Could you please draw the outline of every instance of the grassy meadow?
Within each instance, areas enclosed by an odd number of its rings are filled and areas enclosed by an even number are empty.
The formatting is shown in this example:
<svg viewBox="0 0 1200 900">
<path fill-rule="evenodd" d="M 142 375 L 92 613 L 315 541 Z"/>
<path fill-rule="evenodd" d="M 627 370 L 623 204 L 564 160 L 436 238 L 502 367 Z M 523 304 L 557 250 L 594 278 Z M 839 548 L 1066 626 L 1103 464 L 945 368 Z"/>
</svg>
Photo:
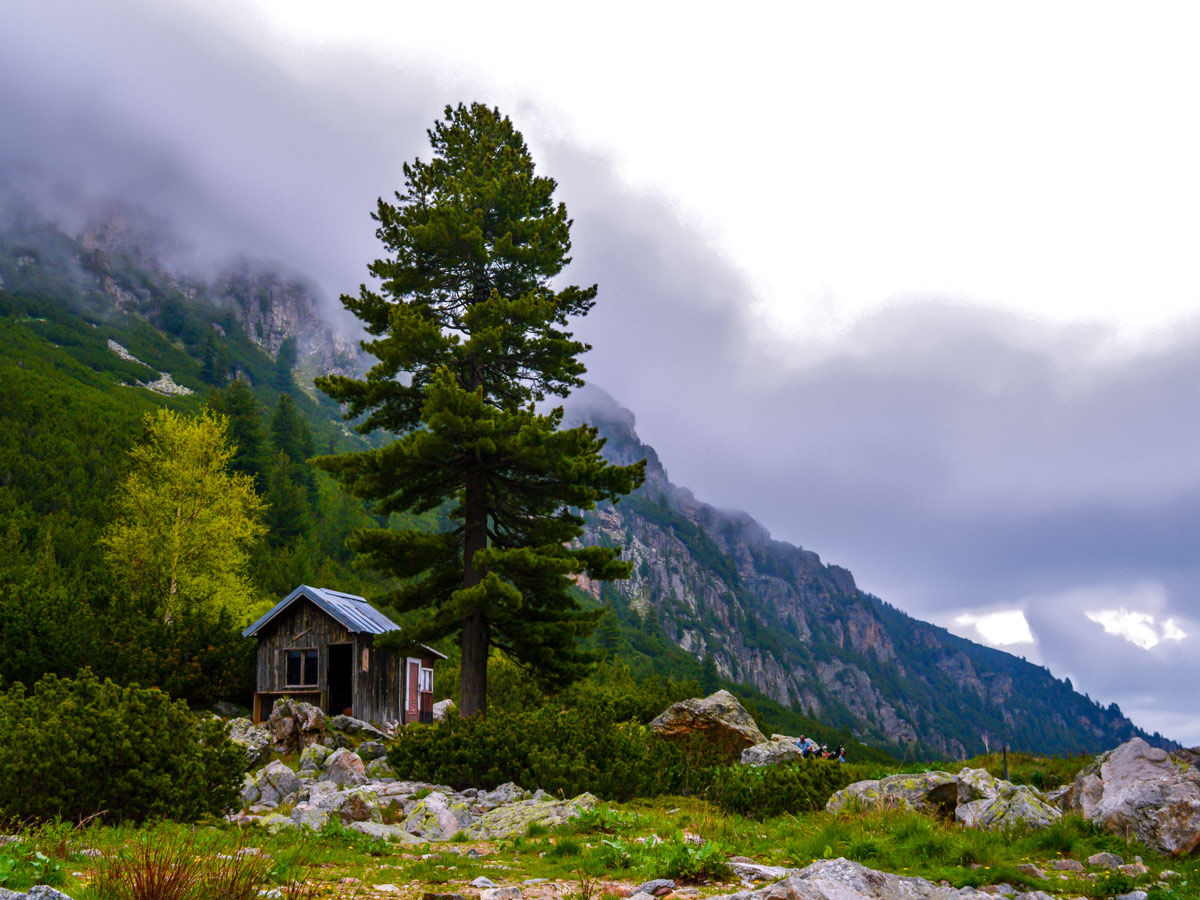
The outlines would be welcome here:
<svg viewBox="0 0 1200 900">
<path fill-rule="evenodd" d="M 521 886 L 525 900 L 593 900 L 622 896 L 646 879 L 673 878 L 681 895 L 705 897 L 743 889 L 726 861 L 739 856 L 764 865 L 800 868 L 820 858 L 844 857 L 883 871 L 920 876 L 957 887 L 1009 886 L 1016 892 L 1038 890 L 1060 897 L 1110 898 L 1140 888 L 1154 900 L 1200 897 L 1200 860 L 1171 860 L 1118 835 L 1102 834 L 1076 816 L 1045 830 L 986 833 L 912 813 L 885 811 L 788 813 L 763 820 L 724 813 L 702 798 L 666 796 L 604 805 L 553 831 L 533 825 L 524 836 L 496 842 L 386 843 L 335 824 L 318 833 L 289 829 L 273 835 L 258 827 L 240 827 L 217 821 L 192 825 L 161 823 L 138 826 L 105 826 L 101 817 L 83 824 L 53 823 L 5 829 L 12 835 L 0 849 L 0 888 L 19 890 L 48 882 L 77 900 L 229 900 L 264 896 L 287 898 L 422 897 L 427 893 L 476 894 L 469 882 L 484 875 L 500 886 Z M 1008 765 L 1013 781 L 1059 783 L 1070 780 L 1082 760 L 1011 756 Z M 1082 861 L 1103 850 L 1132 863 L 1139 856 L 1149 871 L 1137 876 L 1091 866 L 1081 873 L 1053 870 L 1055 860 Z M 1002 775 L 1003 762 L 995 755 L 946 768 L 982 767 Z M 888 774 L 876 766 L 859 765 L 852 774 L 865 778 Z"/>
</svg>

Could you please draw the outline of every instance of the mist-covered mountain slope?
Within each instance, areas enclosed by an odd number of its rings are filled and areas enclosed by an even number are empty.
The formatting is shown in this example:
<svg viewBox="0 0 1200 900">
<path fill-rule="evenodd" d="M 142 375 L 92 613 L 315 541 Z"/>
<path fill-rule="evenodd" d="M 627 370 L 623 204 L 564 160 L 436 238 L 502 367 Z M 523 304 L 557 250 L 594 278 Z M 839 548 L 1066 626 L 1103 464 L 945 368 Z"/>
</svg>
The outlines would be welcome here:
<svg viewBox="0 0 1200 900">
<path fill-rule="evenodd" d="M 53 297 L 71 306 L 74 311 L 115 321 L 123 317 L 138 318 L 172 338 L 204 368 L 196 374 L 209 384 L 237 376 L 253 384 L 270 377 L 250 362 L 251 347 L 280 367 L 279 380 L 298 386 L 317 400 L 311 377 L 319 373 L 359 374 L 368 363 L 356 340 L 335 330 L 321 314 L 314 287 L 304 278 L 268 262 L 243 257 L 198 263 L 169 225 L 115 199 L 85 205 L 78 199 L 71 215 L 82 223 L 74 227 L 62 225 L 0 171 L 0 287 L 9 293 Z M 185 371 L 175 381 L 192 391 Z"/>
<path fill-rule="evenodd" d="M 672 484 L 655 450 L 638 439 L 633 414 L 591 385 L 572 396 L 567 407 L 567 424 L 590 423 L 607 439 L 605 454 L 616 463 L 648 460 L 646 484 L 633 495 L 590 514 L 585 541 L 622 547 L 635 566 L 631 579 L 611 584 L 583 584 L 584 589 L 612 608 L 625 626 L 660 628 L 669 640 L 699 660 L 710 657 L 720 674 L 731 681 L 750 684 L 769 697 L 869 742 L 898 748 L 902 754 L 959 759 L 1000 747 L 1051 754 L 1095 753 L 1138 735 L 1165 746 L 1168 742 L 1137 729 L 1116 706 L 1102 707 L 1040 667 L 1007 653 L 971 642 L 913 617 L 858 589 L 850 571 L 822 563 L 816 553 L 775 540 L 747 514 L 719 510 L 697 500 L 689 490 Z"/>
</svg>

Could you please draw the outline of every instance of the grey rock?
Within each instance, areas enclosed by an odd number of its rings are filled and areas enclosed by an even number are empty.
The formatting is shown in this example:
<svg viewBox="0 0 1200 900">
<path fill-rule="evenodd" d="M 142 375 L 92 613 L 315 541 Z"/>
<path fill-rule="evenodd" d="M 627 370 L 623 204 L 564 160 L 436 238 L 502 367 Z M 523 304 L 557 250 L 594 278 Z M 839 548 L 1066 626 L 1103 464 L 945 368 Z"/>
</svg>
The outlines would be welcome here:
<svg viewBox="0 0 1200 900">
<path fill-rule="evenodd" d="M 585 793 L 570 800 L 562 801 L 531 799 L 503 805 L 486 811 L 465 829 L 468 837 L 483 840 L 492 840 L 510 838 L 525 834 L 530 824 L 536 823 L 550 828 L 563 824 L 595 806 L 597 799 L 593 795 Z"/>
<path fill-rule="evenodd" d="M 256 775 L 256 782 L 260 791 L 260 802 L 285 802 L 299 791 L 301 783 L 297 775 L 285 764 L 278 760 L 274 760 Z"/>
<path fill-rule="evenodd" d="M 299 769 L 300 773 L 318 772 L 322 769 L 327 758 L 333 753 L 333 749 L 323 744 L 317 743 L 304 748 L 301 754 L 299 762 Z"/>
<path fill-rule="evenodd" d="M 1176 759 L 1165 751 L 1151 746 L 1140 738 L 1135 738 L 1099 757 L 1079 773 L 1064 801 L 1068 809 L 1082 813 L 1092 823 L 1110 832 L 1131 835 L 1166 854 L 1184 857 L 1200 847 L 1200 771 L 1183 759 Z"/>
<path fill-rule="evenodd" d="M 1108 852 L 1102 852 L 1092 855 L 1087 859 L 1087 863 L 1092 866 L 1108 868 L 1116 868 L 1124 864 L 1124 859 L 1118 855 Z"/>
<path fill-rule="evenodd" d="M 788 738 L 778 740 L 774 739 L 757 744 L 743 750 L 740 759 L 741 764 L 759 766 L 774 765 L 804 758 L 802 752 L 794 739 Z"/>
<path fill-rule="evenodd" d="M 361 785 L 366 781 L 365 768 L 362 760 L 357 754 L 344 748 L 333 751 L 323 764 L 325 768 L 320 780 L 332 782 L 339 785 Z"/>
<path fill-rule="evenodd" d="M 359 787 L 351 790 L 340 792 L 335 809 L 341 820 L 344 824 L 367 821 L 382 822 L 382 817 L 378 797 L 374 792 L 364 787 Z"/>
<path fill-rule="evenodd" d="M 24 896 L 31 900 L 72 900 L 69 896 L 50 886 L 42 884 L 32 887 Z"/>
<path fill-rule="evenodd" d="M 420 843 L 419 839 L 405 832 L 400 825 L 389 825 L 371 821 L 355 821 L 350 823 L 348 827 L 361 832 L 377 839 L 398 843 Z"/>
<path fill-rule="evenodd" d="M 481 890 L 480 900 L 519 900 L 522 896 L 522 890 L 516 886 L 508 886 Z"/>
<path fill-rule="evenodd" d="M 493 881 L 485 876 L 479 876 L 470 882 L 470 886 L 480 889 L 491 889 L 497 886 Z"/>
<path fill-rule="evenodd" d="M 385 739 L 384 733 L 370 723 L 345 715 L 339 715 L 329 718 L 328 727 L 351 734 L 365 734 L 379 740 Z"/>
<path fill-rule="evenodd" d="M 667 893 L 675 889 L 676 883 L 670 879 L 654 879 L 643 883 L 633 890 L 633 894 L 644 893 L 656 896 Z"/>
<path fill-rule="evenodd" d="M 669 740 L 687 740 L 694 734 L 700 735 L 731 760 L 738 760 L 745 749 L 767 741 L 753 719 L 732 694 L 724 690 L 720 690 L 704 698 L 693 698 L 675 703 L 652 721 L 650 726 L 659 736 Z"/>
<path fill-rule="evenodd" d="M 719 896 L 741 900 L 987 900 L 989 894 L 970 888 L 957 889 L 932 883 L 922 878 L 895 875 L 870 869 L 854 862 L 842 859 L 816 861 L 793 875 L 772 885 L 754 890 Z"/>
<path fill-rule="evenodd" d="M 865 810 L 882 809 L 904 809 L 940 815 L 951 815 L 957 805 L 958 783 L 956 776 L 940 771 L 932 771 L 923 773 L 894 775 L 877 781 L 857 782 L 835 793 L 826 804 L 828 812 L 838 812 L 850 806 Z"/>
<path fill-rule="evenodd" d="M 402 823 L 404 830 L 423 839 L 431 841 L 444 841 L 466 828 L 471 823 L 471 815 L 464 802 L 456 798 L 452 800 L 440 791 L 434 791 L 416 803 Z"/>
<path fill-rule="evenodd" d="M 308 803 L 301 803 L 294 807 L 291 814 L 292 821 L 297 825 L 316 831 L 321 830 L 325 825 L 330 815 L 330 810 L 314 806 Z"/>
<path fill-rule="evenodd" d="M 435 722 L 439 722 L 444 721 L 449 713 L 456 708 L 454 701 L 449 699 L 437 702 L 433 706 L 433 718 Z"/>
<path fill-rule="evenodd" d="M 788 869 L 783 867 L 762 865 L 741 857 L 728 860 L 729 867 L 743 883 L 751 883 L 763 881 L 776 881 L 797 873 L 799 869 Z"/>
<path fill-rule="evenodd" d="M 276 700 L 266 723 L 273 742 L 274 749 L 285 754 L 323 741 L 325 734 L 325 715 L 318 707 L 286 697 Z"/>
<path fill-rule="evenodd" d="M 230 740 L 244 747 L 246 752 L 247 761 L 250 766 L 258 765 L 269 755 L 271 747 L 271 734 L 263 725 L 254 725 L 249 718 L 236 718 L 228 721 L 226 733 Z"/>
<path fill-rule="evenodd" d="M 1081 872 L 1085 871 L 1085 866 L 1077 860 L 1071 859 L 1057 859 L 1050 866 L 1056 871 Z"/>
<path fill-rule="evenodd" d="M 1116 896 L 1113 900 L 1147 900 L 1149 894 L 1145 891 L 1139 890 L 1135 890 L 1130 892 Z"/>
</svg>

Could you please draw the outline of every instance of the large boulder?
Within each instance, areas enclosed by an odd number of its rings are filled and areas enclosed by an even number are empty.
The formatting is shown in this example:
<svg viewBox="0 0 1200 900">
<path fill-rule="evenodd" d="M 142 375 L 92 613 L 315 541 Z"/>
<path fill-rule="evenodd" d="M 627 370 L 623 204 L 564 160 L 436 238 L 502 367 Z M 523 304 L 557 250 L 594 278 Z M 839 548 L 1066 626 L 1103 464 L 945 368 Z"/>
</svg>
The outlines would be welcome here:
<svg viewBox="0 0 1200 900">
<path fill-rule="evenodd" d="M 994 777 L 984 769 L 963 769 L 958 776 L 958 793 L 955 819 L 965 826 L 987 830 L 1004 830 L 1021 826 L 1043 828 L 1062 818 L 1061 811 L 1047 802 L 1037 789 L 1023 785 L 1016 785 Z"/>
<path fill-rule="evenodd" d="M 456 708 L 454 701 L 450 699 L 446 699 L 433 704 L 432 712 L 434 721 L 439 722 L 444 721 L 450 712 Z"/>
<path fill-rule="evenodd" d="M 738 760 L 745 749 L 764 742 L 766 738 L 758 728 L 753 719 L 732 694 L 724 690 L 720 690 L 704 698 L 693 698 L 675 703 L 650 723 L 650 727 L 662 737 L 671 740 L 685 740 L 695 733 L 712 744 L 729 760 Z"/>
<path fill-rule="evenodd" d="M 1080 772 L 1071 788 L 1063 797 L 1064 809 L 1080 813 L 1094 824 L 1111 832 L 1131 835 L 1166 854 L 1182 856 L 1192 853 L 1200 844 L 1200 770 L 1139 738 L 1135 738 L 1100 756 Z"/>
<path fill-rule="evenodd" d="M 536 824 L 551 828 L 561 825 L 595 807 L 598 799 L 588 792 L 569 800 L 556 801 L 544 796 L 504 804 L 485 812 L 466 829 L 468 837 L 479 840 L 495 840 L 511 838 L 525 834 L 530 824 Z"/>
<path fill-rule="evenodd" d="M 316 743 L 323 743 L 325 738 L 325 716 L 320 708 L 307 703 L 284 697 L 276 701 L 266 723 L 275 749 L 281 753 L 288 753 L 299 750 Z"/>
<path fill-rule="evenodd" d="M 838 812 L 850 806 L 865 810 L 882 809 L 903 809 L 945 816 L 952 815 L 958 803 L 959 786 L 957 776 L 941 771 L 932 771 L 923 773 L 894 775 L 880 780 L 857 782 L 833 794 L 826 806 L 828 812 Z"/>
<path fill-rule="evenodd" d="M 759 766 L 775 765 L 804 758 L 796 739 L 787 736 L 773 735 L 771 740 L 760 743 L 743 750 L 740 759 L 741 764 Z"/>
</svg>

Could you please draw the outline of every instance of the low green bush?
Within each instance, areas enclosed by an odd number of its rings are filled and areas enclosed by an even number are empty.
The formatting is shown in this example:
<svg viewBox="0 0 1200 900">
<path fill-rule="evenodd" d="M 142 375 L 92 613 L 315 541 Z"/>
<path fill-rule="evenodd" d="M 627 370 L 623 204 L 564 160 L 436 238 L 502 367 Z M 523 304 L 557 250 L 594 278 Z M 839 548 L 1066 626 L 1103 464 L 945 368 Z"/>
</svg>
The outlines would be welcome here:
<svg viewBox="0 0 1200 900">
<path fill-rule="evenodd" d="M 676 743 L 662 740 L 644 725 L 620 721 L 614 705 L 605 699 L 565 709 L 553 705 L 527 710 L 492 710 L 487 717 L 450 718 L 440 723 L 404 728 L 388 753 L 388 761 L 400 777 L 458 787 L 491 787 L 510 781 L 530 789 L 537 788 L 570 797 L 586 791 L 605 799 L 622 801 L 637 797 L 696 793 L 707 784 L 715 758 L 714 751 L 700 740 Z"/>
<path fill-rule="evenodd" d="M 197 722 L 182 701 L 173 701 L 157 688 L 122 687 L 84 670 L 74 679 L 48 675 L 35 684 L 31 694 L 18 682 L 0 693 L 0 820 L 80 820 L 101 812 L 109 821 L 160 818 L 187 821 L 222 813 L 234 806 L 246 764 L 244 750 L 225 738 L 223 722 L 213 719 Z"/>
<path fill-rule="evenodd" d="M 819 759 L 802 759 L 791 763 L 773 766 L 736 765 L 714 770 L 707 794 L 708 799 L 726 811 L 761 819 L 785 813 L 811 812 L 823 809 L 831 794 L 851 783 L 852 777 L 839 762 Z"/>
</svg>

